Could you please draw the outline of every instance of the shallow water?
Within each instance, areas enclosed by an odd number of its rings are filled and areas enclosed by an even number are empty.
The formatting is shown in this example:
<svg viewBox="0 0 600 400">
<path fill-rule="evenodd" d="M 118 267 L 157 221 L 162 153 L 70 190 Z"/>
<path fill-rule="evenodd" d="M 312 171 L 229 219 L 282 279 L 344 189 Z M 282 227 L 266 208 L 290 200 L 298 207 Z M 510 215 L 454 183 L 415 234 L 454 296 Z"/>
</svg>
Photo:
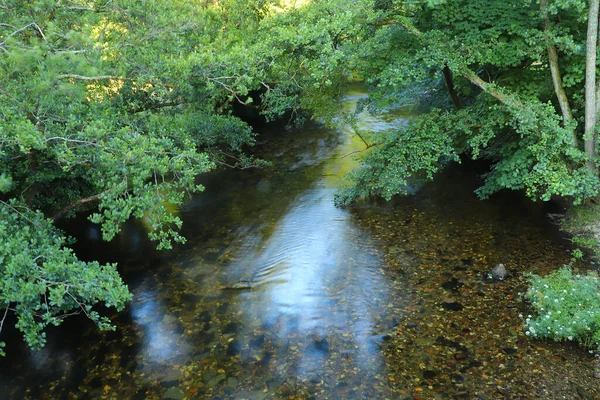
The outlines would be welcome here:
<svg viewBox="0 0 600 400">
<path fill-rule="evenodd" d="M 99 243 L 97 229 L 81 221 L 66 228 L 81 238 L 75 249 L 84 257 L 118 262 L 135 298 L 125 312 L 114 316 L 118 331 L 100 334 L 84 318 L 71 318 L 63 327 L 49 331 L 49 344 L 40 352 L 30 352 L 13 333 L 8 341 L 8 356 L 0 362 L 0 388 L 4 398 L 166 398 L 297 399 L 456 398 L 540 398 L 596 396 L 592 359 L 576 347 L 544 342 L 532 342 L 520 332 L 518 314 L 527 310 L 516 294 L 525 287 L 519 276 L 522 271 L 547 272 L 568 260 L 568 248 L 546 220 L 547 205 L 529 203 L 518 195 L 504 194 L 482 203 L 472 195 L 478 178 L 461 166 L 453 166 L 434 184 L 426 185 L 414 196 L 383 204 L 364 205 L 350 211 L 333 207 L 333 194 L 344 172 L 357 165 L 348 154 L 365 146 L 346 129 L 332 130 L 312 124 L 286 132 L 276 128 L 264 133 L 256 153 L 273 162 L 273 167 L 260 170 L 222 171 L 200 177 L 207 190 L 193 198 L 180 211 L 188 243 L 170 252 L 156 252 L 144 238 L 144 223 L 129 222 L 115 243 Z M 360 129 L 385 129 L 404 124 L 410 116 L 409 110 L 397 110 L 378 115 L 362 115 Z M 512 276 L 505 282 L 493 285 L 484 280 L 485 272 L 498 261 L 506 264 Z M 362 94 L 356 92 L 348 95 L 348 110 Z"/>
</svg>

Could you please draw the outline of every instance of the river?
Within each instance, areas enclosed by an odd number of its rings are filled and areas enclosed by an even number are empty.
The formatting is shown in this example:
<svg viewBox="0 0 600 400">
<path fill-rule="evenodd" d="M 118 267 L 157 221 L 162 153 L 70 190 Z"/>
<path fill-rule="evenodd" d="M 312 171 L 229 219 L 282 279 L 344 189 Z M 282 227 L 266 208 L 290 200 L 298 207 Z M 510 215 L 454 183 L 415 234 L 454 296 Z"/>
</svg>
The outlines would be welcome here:
<svg viewBox="0 0 600 400">
<path fill-rule="evenodd" d="M 384 203 L 368 203 L 348 211 L 334 206 L 333 196 L 345 172 L 357 165 L 348 154 L 364 146 L 348 129 L 332 130 L 312 123 L 288 130 L 273 127 L 262 134 L 256 152 L 274 165 L 264 169 L 218 171 L 198 178 L 207 189 L 179 209 L 188 243 L 168 252 L 157 252 L 145 238 L 144 222 L 130 221 L 113 243 L 101 243 L 96 227 L 79 220 L 66 228 L 80 239 L 75 248 L 82 258 L 117 262 L 135 298 L 124 312 L 111 315 L 117 326 L 116 332 L 100 333 L 83 317 L 70 318 L 62 327 L 48 330 L 49 344 L 40 352 L 29 351 L 16 333 L 8 331 L 7 357 L 0 361 L 0 387 L 2 398 L 229 399 L 568 398 L 597 398 L 593 357 L 574 345 L 530 340 L 521 332 L 519 314 L 528 312 L 518 293 L 525 290 L 522 272 L 546 273 L 569 261 L 569 246 L 546 216 L 552 206 L 527 201 L 520 194 L 503 193 L 484 203 L 473 195 L 479 179 L 467 167 L 452 165 L 433 183 L 425 185 L 415 195 Z M 375 115 L 362 114 L 359 124 L 361 129 L 380 130 L 404 125 L 410 117 L 409 109 L 399 109 Z M 502 261 L 512 275 L 503 283 L 490 283 L 485 278 L 487 270 Z M 345 105 L 350 110 L 363 92 L 350 92 Z"/>
</svg>

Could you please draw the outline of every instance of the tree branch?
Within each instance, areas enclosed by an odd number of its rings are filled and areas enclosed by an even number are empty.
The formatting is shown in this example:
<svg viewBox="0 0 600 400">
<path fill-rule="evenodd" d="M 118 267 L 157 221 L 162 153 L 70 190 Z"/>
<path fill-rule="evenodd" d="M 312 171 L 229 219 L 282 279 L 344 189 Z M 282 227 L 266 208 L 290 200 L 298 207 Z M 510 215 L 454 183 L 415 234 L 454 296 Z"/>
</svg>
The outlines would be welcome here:
<svg viewBox="0 0 600 400">
<path fill-rule="evenodd" d="M 48 41 L 47 40 L 43 32 L 39 26 L 34 22 L 33 22 L 29 24 L 19 29 L 18 29 L 9 35 L 3 40 L 5 41 L 0 42 L 0 47 L 4 47 L 4 44 L 5 46 L 7 40 L 31 27 L 32 27 L 36 30 L 37 30 L 41 37 L 44 41 Z M 3 26 L 11 26 L 7 24 L 3 24 Z"/>
<path fill-rule="evenodd" d="M 180 105 L 186 104 L 188 102 L 184 101 L 172 101 L 174 102 L 159 103 L 151 104 L 151 105 L 134 108 L 128 110 L 129 113 L 133 114 L 137 113 L 151 110 L 155 110 L 167 107 L 174 107 Z"/>
<path fill-rule="evenodd" d="M 90 76 L 86 76 L 75 74 L 60 74 L 62 75 L 57 75 L 56 79 L 58 80 L 67 79 L 71 79 L 87 81 L 107 80 L 111 79 L 120 80 L 129 80 L 126 78 L 110 75 Z"/>
<path fill-rule="evenodd" d="M 472 83 L 496 99 L 503 104 L 510 106 L 515 106 L 521 108 L 525 108 L 525 105 L 516 99 L 511 96 L 504 93 L 496 88 L 495 85 L 485 81 L 475 74 L 477 73 L 465 68 L 465 71 L 463 72 L 463 76 Z"/>
<path fill-rule="evenodd" d="M 354 154 L 361 153 L 373 147 L 380 145 L 379 143 L 372 143 L 374 144 L 367 145 L 365 148 L 357 150 L 352 151 L 341 156 L 340 159 L 343 159 Z"/>
<path fill-rule="evenodd" d="M 65 213 L 74 208 L 87 203 L 98 200 L 103 194 L 107 193 L 107 191 L 103 192 L 95 195 L 80 199 L 62 208 L 51 217 L 49 218 L 54 221 L 61 218 Z"/>
<path fill-rule="evenodd" d="M 453 76 L 452 72 L 446 64 L 443 69 L 443 74 L 445 83 L 449 94 L 456 109 L 460 111 L 463 107 L 459 97 L 454 88 Z"/>
<path fill-rule="evenodd" d="M 7 314 L 9 310 L 10 302 L 9 302 L 5 310 L 2 320 L 0 322 L 0 332 L 2 331 L 3 325 L 7 316 Z"/>
<path fill-rule="evenodd" d="M 144 82 L 144 81 L 136 79 L 117 76 L 111 75 L 87 76 L 76 74 L 61 74 L 56 76 L 56 80 L 69 79 L 87 81 L 114 80 L 126 81 L 137 82 L 143 82 L 150 85 L 161 86 L 168 89 L 175 89 L 176 86 L 159 82 L 151 81 Z"/>
</svg>

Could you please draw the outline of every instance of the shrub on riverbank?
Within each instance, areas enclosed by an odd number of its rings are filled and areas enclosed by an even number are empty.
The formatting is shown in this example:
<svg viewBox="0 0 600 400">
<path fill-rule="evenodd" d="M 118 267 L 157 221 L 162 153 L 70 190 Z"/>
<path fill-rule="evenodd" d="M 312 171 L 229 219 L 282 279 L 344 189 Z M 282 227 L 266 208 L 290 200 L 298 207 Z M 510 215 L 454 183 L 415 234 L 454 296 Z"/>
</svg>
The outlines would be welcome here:
<svg viewBox="0 0 600 400">
<path fill-rule="evenodd" d="M 561 229 L 571 235 L 573 243 L 577 246 L 593 259 L 600 262 L 600 204 L 596 204 L 588 202 L 584 204 L 571 206 L 568 210 L 564 218 L 561 219 L 560 224 Z"/>
<path fill-rule="evenodd" d="M 529 275 L 530 286 L 525 295 L 533 308 L 534 312 L 525 319 L 526 335 L 538 338 L 548 338 L 558 341 L 568 340 L 578 342 L 586 346 L 594 346 L 599 347 L 600 339 L 600 294 L 599 287 L 600 281 L 597 273 L 591 271 L 585 275 L 573 274 L 570 266 L 565 266 L 560 269 L 544 277 L 533 274 Z"/>
</svg>

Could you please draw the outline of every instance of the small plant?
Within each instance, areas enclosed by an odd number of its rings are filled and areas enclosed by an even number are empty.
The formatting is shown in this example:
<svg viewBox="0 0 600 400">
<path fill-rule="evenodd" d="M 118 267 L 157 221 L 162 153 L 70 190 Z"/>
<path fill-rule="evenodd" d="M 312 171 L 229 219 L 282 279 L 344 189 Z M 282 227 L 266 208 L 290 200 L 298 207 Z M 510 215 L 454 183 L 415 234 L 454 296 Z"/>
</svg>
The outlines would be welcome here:
<svg viewBox="0 0 600 400">
<path fill-rule="evenodd" d="M 586 346 L 600 348 L 600 281 L 598 275 L 594 272 L 590 272 L 585 275 L 573 274 L 570 266 L 565 266 L 560 269 L 544 277 L 533 274 L 528 275 L 530 285 L 525 295 L 533 308 L 533 315 L 528 315 L 524 323 L 526 335 L 537 338 L 548 338 L 558 341 L 568 340 L 578 342 Z"/>
</svg>

